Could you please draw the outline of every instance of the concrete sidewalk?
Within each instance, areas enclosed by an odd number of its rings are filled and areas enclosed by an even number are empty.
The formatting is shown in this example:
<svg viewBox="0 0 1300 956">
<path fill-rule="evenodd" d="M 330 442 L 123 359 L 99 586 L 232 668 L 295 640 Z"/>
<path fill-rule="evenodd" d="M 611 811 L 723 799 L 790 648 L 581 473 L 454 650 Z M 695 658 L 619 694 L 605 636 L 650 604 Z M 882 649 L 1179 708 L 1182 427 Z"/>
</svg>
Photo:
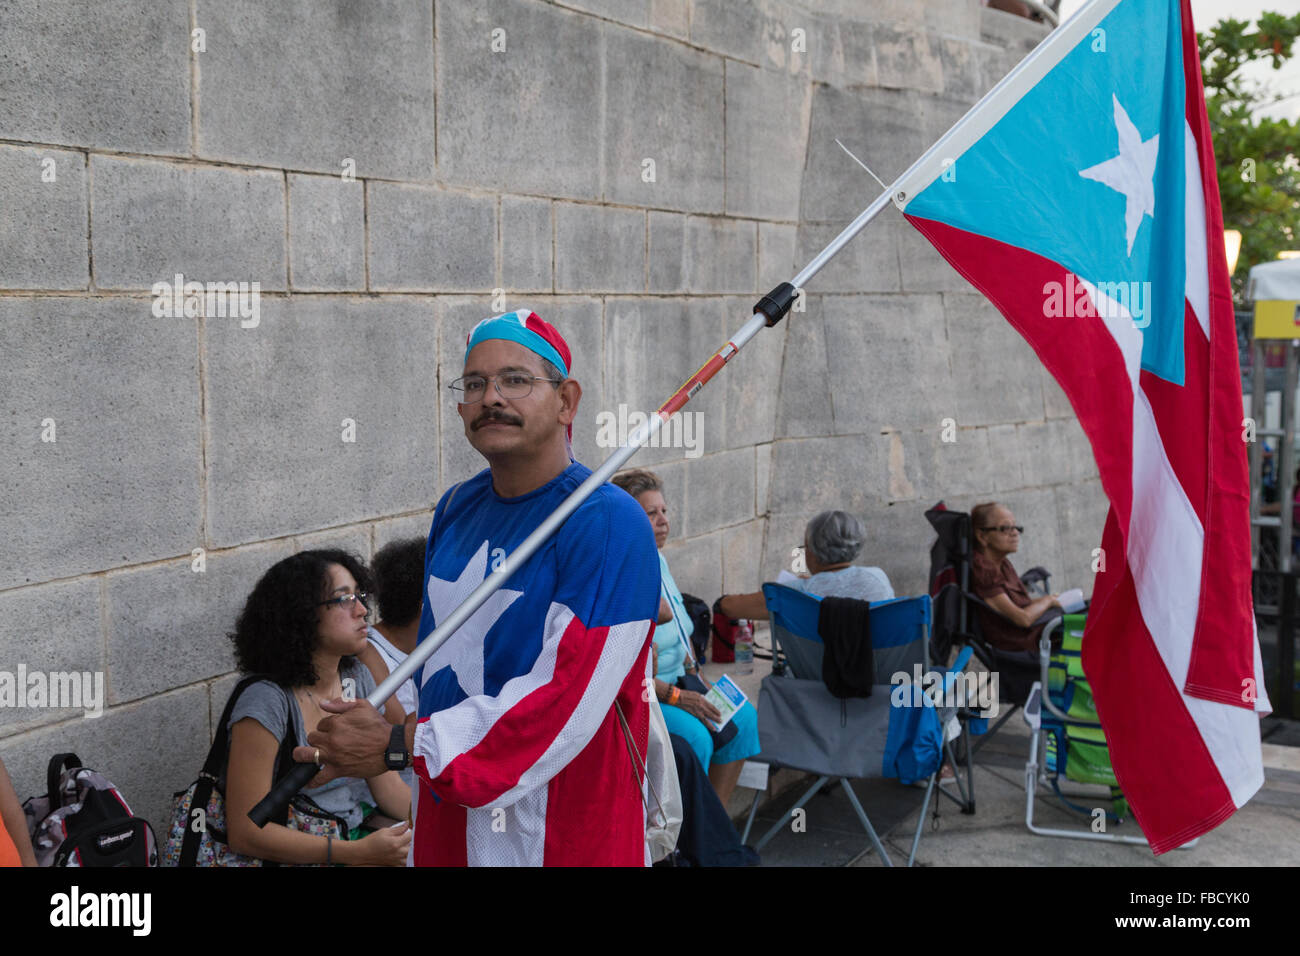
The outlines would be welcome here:
<svg viewBox="0 0 1300 956">
<path fill-rule="evenodd" d="M 1270 742 L 1295 737 L 1295 727 L 1284 728 L 1263 745 L 1266 785 L 1239 811 L 1190 850 L 1177 850 L 1156 859 L 1146 847 L 1036 836 L 1025 826 L 1024 766 L 1029 755 L 1030 734 L 1021 714 L 1017 712 L 976 755 L 974 777 L 976 814 L 963 816 L 954 802 L 937 797 L 932 800 L 916 861 L 919 866 L 1210 866 L 1239 865 L 1300 866 L 1300 748 Z M 882 866 L 841 788 L 823 790 L 806 805 L 806 831 L 793 833 L 789 823 L 762 851 L 764 866 Z M 853 787 L 896 866 L 906 862 L 924 791 L 889 780 L 854 780 Z M 786 771 L 774 776 L 775 796 L 761 804 L 749 839 L 751 845 L 776 822 L 813 781 L 811 777 Z M 1088 819 L 1060 807 L 1051 791 L 1041 787 L 1035 809 L 1035 824 L 1065 828 L 1087 828 Z M 728 672 L 757 706 L 761 679 L 770 672 L 770 662 L 757 659 L 752 675 L 736 675 L 733 665 L 706 665 L 703 672 L 711 679 Z M 728 809 L 741 830 L 755 791 L 738 788 Z M 1142 836 L 1131 819 L 1109 831 Z M 1072 784 L 1062 788 L 1067 792 L 1107 792 Z M 757 635 L 760 645 L 770 644 L 765 628 Z"/>
</svg>

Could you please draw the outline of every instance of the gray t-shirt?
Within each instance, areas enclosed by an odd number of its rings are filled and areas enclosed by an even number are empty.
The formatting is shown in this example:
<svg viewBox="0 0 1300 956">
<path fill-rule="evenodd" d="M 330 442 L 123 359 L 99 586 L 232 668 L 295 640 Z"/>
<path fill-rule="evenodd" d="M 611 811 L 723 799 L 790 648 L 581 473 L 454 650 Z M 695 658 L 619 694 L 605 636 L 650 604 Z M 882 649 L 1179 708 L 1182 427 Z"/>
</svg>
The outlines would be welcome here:
<svg viewBox="0 0 1300 956">
<path fill-rule="evenodd" d="M 791 587 L 809 594 L 822 597 L 840 597 L 874 602 L 893 599 L 895 594 L 886 574 L 877 567 L 850 566 L 842 569 L 822 572 L 790 583 Z"/>
<path fill-rule="evenodd" d="M 262 724 L 278 741 L 284 738 L 287 720 L 292 719 L 295 738 L 298 746 L 308 746 L 300 707 L 291 693 L 271 681 L 259 681 L 246 688 L 237 701 L 228 724 L 228 732 L 239 720 L 250 717 Z M 302 792 L 308 796 L 323 810 L 344 819 L 349 829 L 359 825 L 365 814 L 360 804 L 363 800 L 373 806 L 377 804 L 365 780 L 360 778 L 339 777 L 317 788 L 305 788 Z M 368 668 L 355 661 L 351 669 L 345 667 L 342 677 L 355 679 L 355 695 L 359 699 L 370 694 L 376 686 Z M 223 772 L 221 785 L 224 790 L 226 780 Z M 278 765 L 273 772 L 278 775 Z"/>
</svg>

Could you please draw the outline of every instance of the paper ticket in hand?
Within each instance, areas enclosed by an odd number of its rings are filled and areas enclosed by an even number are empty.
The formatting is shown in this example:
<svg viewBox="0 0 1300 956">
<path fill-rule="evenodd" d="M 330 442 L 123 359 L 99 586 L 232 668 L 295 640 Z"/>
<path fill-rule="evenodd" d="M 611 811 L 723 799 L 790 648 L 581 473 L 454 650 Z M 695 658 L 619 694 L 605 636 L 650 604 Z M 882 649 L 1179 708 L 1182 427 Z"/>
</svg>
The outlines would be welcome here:
<svg viewBox="0 0 1300 956">
<path fill-rule="evenodd" d="M 1074 588 L 1063 592 L 1058 595 L 1058 600 L 1062 608 L 1065 613 L 1076 613 L 1085 607 L 1082 590 L 1078 588 Z"/>
<path fill-rule="evenodd" d="M 712 686 L 705 696 L 705 700 L 711 704 L 720 712 L 721 716 L 714 726 L 713 730 L 721 730 L 731 718 L 747 701 L 746 695 L 727 675 L 723 675 Z"/>
</svg>

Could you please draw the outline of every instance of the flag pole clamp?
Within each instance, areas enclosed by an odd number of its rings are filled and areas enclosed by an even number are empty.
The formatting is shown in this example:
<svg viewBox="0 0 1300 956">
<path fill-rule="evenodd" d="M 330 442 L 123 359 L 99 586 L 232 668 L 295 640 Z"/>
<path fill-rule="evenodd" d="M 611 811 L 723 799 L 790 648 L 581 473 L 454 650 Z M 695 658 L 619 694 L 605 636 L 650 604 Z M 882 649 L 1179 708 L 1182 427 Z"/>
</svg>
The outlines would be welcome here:
<svg viewBox="0 0 1300 956">
<path fill-rule="evenodd" d="M 753 309 L 754 314 L 761 313 L 767 317 L 766 327 L 771 328 L 777 324 L 786 316 L 799 292 L 790 282 L 783 282 L 760 299 Z"/>
</svg>

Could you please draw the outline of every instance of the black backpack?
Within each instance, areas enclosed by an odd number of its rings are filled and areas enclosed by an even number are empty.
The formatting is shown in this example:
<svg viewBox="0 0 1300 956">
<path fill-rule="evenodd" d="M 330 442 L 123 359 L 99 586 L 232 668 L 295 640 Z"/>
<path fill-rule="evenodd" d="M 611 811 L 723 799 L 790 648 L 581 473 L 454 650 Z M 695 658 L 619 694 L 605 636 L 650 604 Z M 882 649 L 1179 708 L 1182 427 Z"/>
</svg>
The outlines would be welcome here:
<svg viewBox="0 0 1300 956">
<path fill-rule="evenodd" d="M 708 605 L 702 600 L 692 595 L 682 593 L 682 600 L 688 614 L 693 623 L 694 627 L 691 637 L 692 650 L 698 663 L 703 664 L 707 658 L 707 652 L 712 626 L 712 613 Z"/>
<path fill-rule="evenodd" d="M 158 851 L 153 830 L 147 821 L 133 814 L 115 785 L 101 774 L 83 766 L 75 753 L 60 753 L 51 758 L 47 770 L 47 794 L 30 798 L 23 805 L 38 865 L 45 866 L 90 867 L 158 866 Z"/>
</svg>

